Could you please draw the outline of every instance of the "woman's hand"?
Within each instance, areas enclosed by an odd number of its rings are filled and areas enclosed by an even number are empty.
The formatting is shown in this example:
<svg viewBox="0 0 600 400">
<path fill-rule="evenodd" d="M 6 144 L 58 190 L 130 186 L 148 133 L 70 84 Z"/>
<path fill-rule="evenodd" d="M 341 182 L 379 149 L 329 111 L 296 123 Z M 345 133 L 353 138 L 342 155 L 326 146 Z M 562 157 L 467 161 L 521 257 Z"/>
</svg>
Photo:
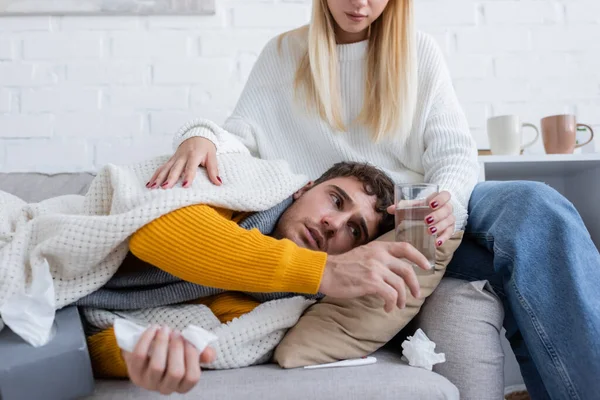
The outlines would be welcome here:
<svg viewBox="0 0 600 400">
<path fill-rule="evenodd" d="M 185 393 L 191 390 L 199 381 L 201 372 L 200 363 L 209 363 L 215 360 L 215 351 L 208 346 L 201 356 L 197 349 L 183 338 L 179 332 L 171 330 L 167 327 L 151 327 L 144 332 L 132 353 L 121 351 L 123 355 L 131 381 L 138 386 L 148 390 L 157 391 L 165 395 L 173 393 Z"/>
<path fill-rule="evenodd" d="M 211 182 L 216 185 L 223 183 L 218 175 L 218 168 L 216 156 L 216 148 L 215 144 L 206 138 L 198 137 L 193 137 L 184 141 L 178 148 L 174 155 L 164 164 L 157 169 L 150 180 L 146 185 L 147 188 L 153 189 L 160 188 L 167 189 L 172 187 L 178 182 L 179 178 L 183 176 L 183 188 L 189 187 L 195 178 L 197 169 L 200 165 L 206 168 Z"/>
<path fill-rule="evenodd" d="M 454 234 L 456 218 L 453 213 L 453 207 L 450 201 L 451 197 L 450 192 L 444 191 L 439 193 L 430 200 L 429 205 L 432 212 L 424 218 L 428 228 L 428 233 L 431 235 L 437 234 L 436 245 L 439 247 Z"/>
<path fill-rule="evenodd" d="M 425 218 L 424 220 L 427 226 L 427 231 L 429 235 L 433 235 L 437 234 L 436 246 L 440 246 L 454 234 L 456 220 L 453 211 L 453 207 L 450 201 L 451 197 L 450 193 L 446 191 L 443 191 L 432 196 L 428 200 L 428 205 L 431 211 Z M 393 205 L 388 208 L 388 212 L 392 215 L 395 211 L 395 205 Z"/>
</svg>

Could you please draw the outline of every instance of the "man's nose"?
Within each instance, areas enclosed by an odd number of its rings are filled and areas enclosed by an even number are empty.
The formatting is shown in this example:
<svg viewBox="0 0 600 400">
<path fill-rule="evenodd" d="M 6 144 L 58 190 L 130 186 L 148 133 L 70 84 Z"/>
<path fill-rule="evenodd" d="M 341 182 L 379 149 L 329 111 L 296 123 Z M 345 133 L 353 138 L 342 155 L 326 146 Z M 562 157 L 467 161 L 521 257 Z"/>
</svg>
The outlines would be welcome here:
<svg viewBox="0 0 600 400">
<path fill-rule="evenodd" d="M 339 213 L 335 213 L 337 214 L 328 215 L 323 218 L 323 224 L 327 233 L 328 237 L 334 236 L 337 231 L 345 224 L 345 217 Z"/>
</svg>

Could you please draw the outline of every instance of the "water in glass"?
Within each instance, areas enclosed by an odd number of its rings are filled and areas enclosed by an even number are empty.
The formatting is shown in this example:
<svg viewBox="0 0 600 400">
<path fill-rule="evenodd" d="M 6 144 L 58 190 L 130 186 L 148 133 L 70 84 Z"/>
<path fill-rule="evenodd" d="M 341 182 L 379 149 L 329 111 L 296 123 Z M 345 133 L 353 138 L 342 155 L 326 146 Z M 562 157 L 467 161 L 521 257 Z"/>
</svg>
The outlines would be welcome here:
<svg viewBox="0 0 600 400">
<path fill-rule="evenodd" d="M 426 257 L 432 267 L 435 266 L 435 258 L 436 246 L 435 248 L 436 235 L 430 235 L 427 231 L 428 227 L 425 221 L 426 216 L 432 211 L 428 206 L 416 206 L 405 208 L 396 208 L 396 229 L 395 240 L 398 242 L 406 242 L 412 245 Z M 421 268 L 414 266 L 417 273 L 427 274 L 428 272 L 421 269 Z"/>
</svg>

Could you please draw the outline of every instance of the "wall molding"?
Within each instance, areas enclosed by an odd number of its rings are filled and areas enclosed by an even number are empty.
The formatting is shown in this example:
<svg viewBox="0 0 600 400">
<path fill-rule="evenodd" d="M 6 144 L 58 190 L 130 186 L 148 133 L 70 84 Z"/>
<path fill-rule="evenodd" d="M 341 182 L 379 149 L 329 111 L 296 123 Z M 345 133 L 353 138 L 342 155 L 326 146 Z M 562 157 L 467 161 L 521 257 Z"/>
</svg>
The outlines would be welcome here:
<svg viewBox="0 0 600 400">
<path fill-rule="evenodd" d="M 211 15 L 215 14 L 215 0 L 0 0 L 0 16 L 49 15 Z"/>
</svg>

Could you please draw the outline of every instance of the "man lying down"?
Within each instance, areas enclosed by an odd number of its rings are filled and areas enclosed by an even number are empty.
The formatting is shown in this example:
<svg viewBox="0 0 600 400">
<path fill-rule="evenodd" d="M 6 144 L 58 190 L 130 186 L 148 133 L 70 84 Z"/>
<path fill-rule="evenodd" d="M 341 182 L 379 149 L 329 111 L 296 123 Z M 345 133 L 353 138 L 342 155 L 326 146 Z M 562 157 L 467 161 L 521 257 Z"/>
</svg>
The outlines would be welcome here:
<svg viewBox="0 0 600 400">
<path fill-rule="evenodd" d="M 381 171 L 370 165 L 345 162 L 336 164 L 314 182 L 310 182 L 281 203 L 264 211 L 256 212 L 233 211 L 225 208 L 199 204 L 179 208 L 147 223 L 131 235 L 127 255 L 116 272 L 104 286 L 73 303 L 83 307 L 89 348 L 96 377 L 129 377 L 136 385 L 165 394 L 189 392 L 200 379 L 201 365 L 211 368 L 226 368 L 266 362 L 284 331 L 297 321 L 299 314 L 270 319 L 272 326 L 267 337 L 248 337 L 251 342 L 265 344 L 264 354 L 251 355 L 242 362 L 243 355 L 237 354 L 239 364 L 232 364 L 230 356 L 219 362 L 219 352 L 228 351 L 227 339 L 232 343 L 237 339 L 223 327 L 245 330 L 244 321 L 251 328 L 253 314 L 269 313 L 268 304 L 300 294 L 310 299 L 325 295 L 348 298 L 377 293 L 386 300 L 386 310 L 403 304 L 405 282 L 414 297 L 419 297 L 419 286 L 411 266 L 405 259 L 427 269 L 428 261 L 412 247 L 401 243 L 370 241 L 393 228 L 393 217 L 385 210 L 393 201 L 393 181 Z M 131 353 L 119 349 L 112 324 L 119 316 L 149 325 Z M 191 322 L 217 334 L 221 338 L 216 346 L 207 348 L 201 353 L 181 336 L 180 330 Z M 237 318 L 237 325 L 227 323 Z"/>
<path fill-rule="evenodd" d="M 158 158 L 127 166 L 108 165 L 99 171 L 85 196 L 66 195 L 30 204 L 0 190 L 0 317 L 15 333 L 34 346 L 50 341 L 54 311 L 73 304 L 82 306 L 91 357 L 97 377 L 128 377 L 141 387 L 166 393 L 189 391 L 199 379 L 201 365 L 213 369 L 237 368 L 267 362 L 289 328 L 294 326 L 306 308 L 318 297 L 357 298 L 374 293 L 384 299 L 386 312 L 405 307 L 407 285 L 414 298 L 420 298 L 420 288 L 412 264 L 429 269 L 426 258 L 407 244 L 371 240 L 392 229 L 393 221 L 386 209 L 393 200 L 393 183 L 385 174 L 368 164 L 338 163 L 313 183 L 289 170 L 285 161 L 255 159 L 246 149 L 232 145 L 218 155 L 223 185 L 215 186 L 201 173 L 191 187 L 153 190 L 143 185 L 165 160 Z M 130 353 L 120 351 L 112 325 L 120 317 L 145 326 L 161 326 L 148 329 Z M 201 354 L 181 337 L 180 331 L 190 325 L 200 326 L 219 337 Z"/>
</svg>

